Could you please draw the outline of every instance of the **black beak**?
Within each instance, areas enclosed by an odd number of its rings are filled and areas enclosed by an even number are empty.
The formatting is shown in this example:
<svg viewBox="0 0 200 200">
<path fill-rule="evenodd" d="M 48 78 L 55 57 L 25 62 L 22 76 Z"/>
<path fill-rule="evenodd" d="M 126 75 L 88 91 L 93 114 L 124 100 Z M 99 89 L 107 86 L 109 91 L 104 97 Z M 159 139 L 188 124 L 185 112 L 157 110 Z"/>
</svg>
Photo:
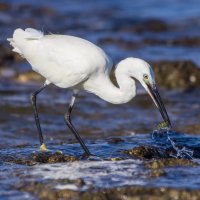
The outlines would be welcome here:
<svg viewBox="0 0 200 200">
<path fill-rule="evenodd" d="M 147 86 L 149 90 L 150 94 L 150 95 L 152 98 L 154 102 L 158 108 L 165 123 L 167 123 L 167 126 L 170 127 L 171 127 L 171 123 L 168 115 L 164 105 L 161 98 L 157 88 L 156 85 L 151 86 L 151 85 L 147 83 Z"/>
</svg>

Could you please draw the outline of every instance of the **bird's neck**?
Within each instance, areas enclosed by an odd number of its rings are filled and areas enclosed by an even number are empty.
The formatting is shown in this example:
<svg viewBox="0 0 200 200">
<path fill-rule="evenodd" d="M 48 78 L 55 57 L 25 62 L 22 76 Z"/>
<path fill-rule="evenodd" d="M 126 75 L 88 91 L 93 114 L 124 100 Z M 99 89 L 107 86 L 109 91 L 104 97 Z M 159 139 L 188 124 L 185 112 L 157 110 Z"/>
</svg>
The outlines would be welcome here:
<svg viewBox="0 0 200 200">
<path fill-rule="evenodd" d="M 87 88 L 87 90 L 95 94 L 105 101 L 115 104 L 121 104 L 129 102 L 136 94 L 136 90 L 135 81 L 131 78 L 117 70 L 115 72 L 116 79 L 119 87 L 115 86 L 110 79 L 109 75 L 105 75 L 97 78 L 93 78 L 95 79 L 95 81 L 93 80 L 91 85 Z"/>
</svg>

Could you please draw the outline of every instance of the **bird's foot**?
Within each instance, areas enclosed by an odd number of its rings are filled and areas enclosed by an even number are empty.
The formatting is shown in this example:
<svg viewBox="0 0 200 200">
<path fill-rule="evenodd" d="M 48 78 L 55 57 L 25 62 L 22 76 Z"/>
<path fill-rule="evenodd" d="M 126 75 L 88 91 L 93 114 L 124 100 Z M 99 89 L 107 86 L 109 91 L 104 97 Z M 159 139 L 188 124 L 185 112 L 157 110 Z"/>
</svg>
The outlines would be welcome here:
<svg viewBox="0 0 200 200">
<path fill-rule="evenodd" d="M 168 122 L 168 120 L 167 122 L 166 120 L 158 124 L 157 129 L 166 129 L 170 130 L 170 126 Z"/>
<path fill-rule="evenodd" d="M 40 147 L 40 151 L 42 152 L 46 152 L 49 151 L 46 146 L 44 142 Z"/>
</svg>

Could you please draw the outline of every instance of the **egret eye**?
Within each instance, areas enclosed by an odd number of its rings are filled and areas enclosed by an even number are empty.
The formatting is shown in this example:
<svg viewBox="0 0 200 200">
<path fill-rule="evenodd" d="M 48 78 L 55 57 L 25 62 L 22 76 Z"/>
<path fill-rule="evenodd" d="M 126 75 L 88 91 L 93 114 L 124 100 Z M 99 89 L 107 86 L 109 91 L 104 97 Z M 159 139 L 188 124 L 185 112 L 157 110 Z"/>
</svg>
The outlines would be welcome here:
<svg viewBox="0 0 200 200">
<path fill-rule="evenodd" d="M 143 77 L 146 81 L 148 79 L 148 75 L 146 74 L 144 74 Z"/>
</svg>

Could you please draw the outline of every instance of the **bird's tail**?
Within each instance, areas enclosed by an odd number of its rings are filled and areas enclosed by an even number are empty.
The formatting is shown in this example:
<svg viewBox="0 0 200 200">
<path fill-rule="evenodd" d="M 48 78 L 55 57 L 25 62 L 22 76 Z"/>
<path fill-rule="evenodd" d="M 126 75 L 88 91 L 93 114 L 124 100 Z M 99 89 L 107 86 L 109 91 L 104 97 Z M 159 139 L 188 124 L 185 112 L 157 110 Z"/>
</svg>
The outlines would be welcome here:
<svg viewBox="0 0 200 200">
<path fill-rule="evenodd" d="M 9 38 L 7 39 L 10 43 L 13 48 L 12 52 L 13 51 L 16 52 L 23 56 L 23 54 L 21 50 L 20 51 L 20 46 L 24 44 L 25 41 L 30 40 L 37 40 L 43 37 L 45 35 L 42 32 L 35 29 L 29 28 L 25 29 L 25 31 L 19 28 L 15 30 L 13 34 L 13 38 Z"/>
</svg>

